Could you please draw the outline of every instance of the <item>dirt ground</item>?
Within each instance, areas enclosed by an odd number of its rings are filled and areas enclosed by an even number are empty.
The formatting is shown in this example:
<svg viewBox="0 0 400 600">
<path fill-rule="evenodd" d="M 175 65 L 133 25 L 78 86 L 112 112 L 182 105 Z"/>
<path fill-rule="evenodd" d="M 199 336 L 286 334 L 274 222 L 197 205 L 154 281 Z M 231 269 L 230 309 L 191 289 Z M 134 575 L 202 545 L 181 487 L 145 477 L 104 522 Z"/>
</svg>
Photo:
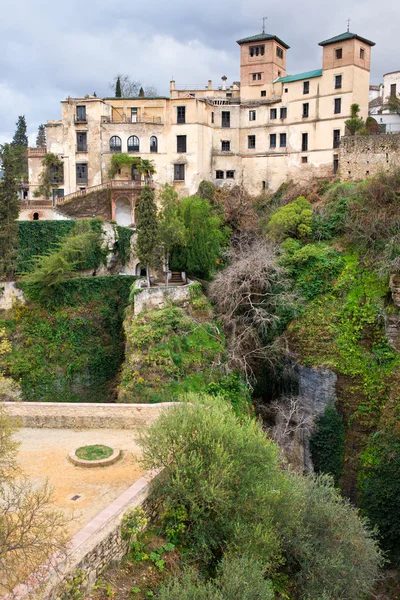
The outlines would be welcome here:
<svg viewBox="0 0 400 600">
<path fill-rule="evenodd" d="M 143 475 L 138 460 L 140 449 L 135 442 L 133 432 L 128 430 L 109 430 L 105 429 L 93 430 L 31 429 L 26 428 L 18 431 L 16 437 L 21 443 L 18 458 L 18 462 L 35 486 L 44 483 L 47 478 L 54 489 L 54 503 L 74 517 L 69 526 L 71 537 Z M 122 450 L 122 458 L 115 464 L 105 467 L 87 468 L 74 466 L 67 458 L 69 452 L 81 446 L 99 444 L 109 445 Z"/>
</svg>

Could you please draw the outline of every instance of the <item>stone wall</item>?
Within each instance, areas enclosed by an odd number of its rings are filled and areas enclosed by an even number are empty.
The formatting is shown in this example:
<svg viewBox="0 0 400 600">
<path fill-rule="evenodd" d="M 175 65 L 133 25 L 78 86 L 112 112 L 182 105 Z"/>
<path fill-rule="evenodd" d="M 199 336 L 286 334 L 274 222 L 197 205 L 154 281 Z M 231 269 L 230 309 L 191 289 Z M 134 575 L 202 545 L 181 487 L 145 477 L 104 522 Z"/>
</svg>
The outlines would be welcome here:
<svg viewBox="0 0 400 600">
<path fill-rule="evenodd" d="M 91 218 L 95 216 L 103 218 L 106 222 L 112 220 L 111 201 L 111 189 L 106 189 L 79 196 L 74 198 L 69 201 L 61 202 L 57 206 L 57 211 L 65 216 L 73 218 Z"/>
<path fill-rule="evenodd" d="M 150 474 L 140 479 L 100 513 L 71 539 L 68 548 L 68 555 L 66 559 L 54 558 L 51 562 L 51 566 L 45 566 L 40 581 L 33 576 L 23 585 L 18 586 L 13 593 L 5 597 L 4 600 L 61 600 L 67 582 L 71 580 L 77 569 L 85 575 L 84 592 L 92 587 L 103 571 L 111 562 L 120 560 L 127 551 L 127 544 L 121 538 L 121 524 L 124 515 L 127 511 L 143 505 L 148 497 L 152 480 L 156 475 Z"/>
<path fill-rule="evenodd" d="M 343 137 L 341 140 L 340 155 L 340 176 L 343 181 L 359 181 L 383 171 L 389 171 L 400 164 L 400 134 L 380 134 L 382 135 L 356 136 Z"/>
<path fill-rule="evenodd" d="M 158 287 L 144 288 L 135 295 L 134 304 L 134 315 L 136 316 L 144 310 L 148 310 L 165 306 L 167 299 L 169 299 L 174 302 L 181 302 L 190 298 L 190 288 L 193 284 L 193 281 L 187 285 L 174 287 Z"/>
<path fill-rule="evenodd" d="M 4 407 L 12 419 L 18 420 L 22 427 L 36 428 L 85 429 L 130 429 L 147 427 L 156 420 L 162 411 L 175 403 L 144 404 L 107 404 L 73 403 L 12 402 L 0 403 L 0 409 Z"/>
</svg>

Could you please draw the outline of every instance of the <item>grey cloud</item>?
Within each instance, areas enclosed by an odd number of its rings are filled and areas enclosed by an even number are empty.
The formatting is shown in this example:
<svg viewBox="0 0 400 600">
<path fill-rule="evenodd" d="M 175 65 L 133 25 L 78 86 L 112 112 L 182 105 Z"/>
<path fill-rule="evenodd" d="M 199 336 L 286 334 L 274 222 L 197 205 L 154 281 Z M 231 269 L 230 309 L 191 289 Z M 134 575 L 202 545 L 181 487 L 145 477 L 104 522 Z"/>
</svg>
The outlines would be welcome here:
<svg viewBox="0 0 400 600">
<path fill-rule="evenodd" d="M 288 0 L 284 3 L 267 3 L 263 0 L 185 0 L 155 0 L 145 3 L 134 0 L 74 0 L 64 3 L 47 0 L 2 0 L 2 19 L 0 25 L 0 142 L 12 136 L 17 114 L 26 114 L 30 134 L 34 133 L 39 123 L 60 116 L 60 101 L 69 95 L 77 96 L 96 91 L 98 95 L 109 95 L 108 83 L 116 72 L 125 72 L 148 85 L 156 85 L 162 95 L 168 93 L 168 82 L 173 74 L 178 83 L 205 83 L 210 78 L 217 82 L 224 73 L 230 80 L 239 78 L 239 50 L 235 40 L 261 31 L 261 18 L 267 15 L 267 31 L 276 34 L 290 45 L 287 68 L 292 73 L 318 68 L 321 64 L 321 49 L 318 45 L 319 41 L 345 31 L 348 16 L 352 19 L 350 29 L 374 41 L 371 82 L 380 83 L 383 73 L 400 68 L 400 54 L 394 45 L 397 41 L 397 25 L 400 19 L 400 2 L 388 2 L 381 11 L 373 0 L 353 0 L 350 8 L 348 0 L 302 0 Z"/>
</svg>

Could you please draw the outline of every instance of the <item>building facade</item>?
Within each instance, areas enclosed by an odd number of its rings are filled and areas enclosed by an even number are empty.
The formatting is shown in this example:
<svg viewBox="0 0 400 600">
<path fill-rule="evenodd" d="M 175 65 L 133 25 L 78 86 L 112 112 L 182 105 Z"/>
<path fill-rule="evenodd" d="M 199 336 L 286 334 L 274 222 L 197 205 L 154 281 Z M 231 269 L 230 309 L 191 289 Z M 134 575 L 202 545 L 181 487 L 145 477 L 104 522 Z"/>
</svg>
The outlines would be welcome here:
<svg viewBox="0 0 400 600">
<path fill-rule="evenodd" d="M 375 92 L 374 96 L 371 99 L 371 91 L 370 93 L 369 114 L 375 118 L 378 123 L 380 132 L 383 133 L 400 133 L 400 114 L 392 112 L 384 107 L 390 97 L 394 97 L 400 99 L 400 70 L 387 73 L 383 76 L 383 84 L 378 88 L 380 92 Z M 370 86 L 375 88 L 379 86 Z"/>
<path fill-rule="evenodd" d="M 214 87 L 211 81 L 204 87 L 183 88 L 170 81 L 170 97 L 110 98 L 69 98 L 63 101 L 61 119 L 47 122 L 47 151 L 56 154 L 64 163 L 63 181 L 54 190 L 54 202 L 62 202 L 61 197 L 89 193 L 94 186 L 100 188 L 107 184 L 109 167 L 113 153 L 126 152 L 154 162 L 156 172 L 153 183 L 158 186 L 169 182 L 182 195 L 196 193 L 200 182 L 205 179 L 220 184 L 241 184 L 253 195 L 275 190 L 287 179 L 299 180 L 309 178 L 312 172 L 328 176 L 339 170 L 339 146 L 353 102 L 361 105 L 360 116 L 368 117 L 371 49 L 374 43 L 356 34 L 348 32 L 321 42 L 322 52 L 322 68 L 295 75 L 288 75 L 286 69 L 288 45 L 278 37 L 264 33 L 239 40 L 240 54 L 240 81 L 228 86 L 223 76 L 221 85 Z M 29 196 L 31 200 L 39 185 L 44 149 L 32 149 L 29 153 Z M 123 168 L 115 176 L 115 181 L 140 183 L 138 174 Z"/>
</svg>

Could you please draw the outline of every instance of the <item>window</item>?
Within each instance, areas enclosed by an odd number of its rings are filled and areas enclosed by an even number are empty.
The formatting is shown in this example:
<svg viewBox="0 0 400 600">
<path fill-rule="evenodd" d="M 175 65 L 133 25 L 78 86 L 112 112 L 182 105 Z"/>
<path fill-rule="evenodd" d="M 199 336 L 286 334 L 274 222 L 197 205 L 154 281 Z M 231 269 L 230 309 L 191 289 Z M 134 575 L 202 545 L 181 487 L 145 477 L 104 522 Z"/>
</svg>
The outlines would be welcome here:
<svg viewBox="0 0 400 600">
<path fill-rule="evenodd" d="M 337 174 L 339 169 L 339 156 L 338 154 L 334 154 L 333 157 L 333 170 L 334 174 Z"/>
<path fill-rule="evenodd" d="M 118 136 L 112 136 L 110 139 L 110 152 L 120 152 L 122 151 L 122 147 L 121 138 Z"/>
<path fill-rule="evenodd" d="M 276 148 L 276 144 L 277 138 L 276 134 L 270 134 L 270 148 Z"/>
<path fill-rule="evenodd" d="M 226 171 L 226 178 L 229 179 L 234 179 L 235 177 L 235 171 L 233 170 L 230 170 Z"/>
<path fill-rule="evenodd" d="M 174 180 L 177 181 L 184 181 L 185 179 L 185 165 L 183 164 L 175 164 L 174 167 Z"/>
<path fill-rule="evenodd" d="M 283 50 L 279 47 L 277 47 L 276 50 L 276 56 L 281 59 L 283 59 Z"/>
<path fill-rule="evenodd" d="M 261 80 L 262 78 L 262 73 L 253 73 L 252 76 L 252 80 L 254 81 Z"/>
<path fill-rule="evenodd" d="M 214 124 L 214 112 L 212 112 L 211 115 L 211 123 Z"/>
<path fill-rule="evenodd" d="M 283 119 L 287 118 L 287 107 L 281 107 L 280 110 L 280 118 Z"/>
<path fill-rule="evenodd" d="M 138 170 L 136 165 L 132 165 L 132 169 L 131 173 L 132 181 L 136 181 L 140 182 L 142 177 L 140 171 Z"/>
<path fill-rule="evenodd" d="M 127 141 L 127 148 L 128 152 L 139 152 L 140 148 L 140 142 L 138 137 L 136 136 L 130 136 Z M 110 142 L 110 150 L 111 148 L 111 140 Z M 114 150 L 117 151 L 119 150 Z"/>
<path fill-rule="evenodd" d="M 177 109 L 177 123 L 180 124 L 186 123 L 186 107 L 184 106 L 178 106 Z"/>
<path fill-rule="evenodd" d="M 390 85 L 390 97 L 396 97 L 397 93 L 397 90 L 396 83 Z"/>
<path fill-rule="evenodd" d="M 308 158 L 307 156 L 303 156 L 301 161 L 303 164 L 308 163 Z"/>
<path fill-rule="evenodd" d="M 88 182 L 88 165 L 85 163 L 77 163 L 76 166 L 76 182 L 78 185 L 81 184 L 87 184 Z"/>
<path fill-rule="evenodd" d="M 87 118 L 86 117 L 86 106 L 77 106 L 76 109 L 76 121 L 79 122 L 86 122 Z"/>
<path fill-rule="evenodd" d="M 138 108 L 134 107 L 135 108 L 131 108 L 131 122 L 134 123 L 138 122 Z"/>
<path fill-rule="evenodd" d="M 272 120 L 277 118 L 277 110 L 276 108 L 272 108 L 271 110 L 270 108 L 270 119 Z"/>
<path fill-rule="evenodd" d="M 308 151 L 308 133 L 303 133 L 302 136 L 302 150 L 303 152 Z"/>
<path fill-rule="evenodd" d="M 220 170 L 217 170 L 216 173 L 216 179 L 220 179 L 218 180 L 224 179 L 224 171 Z"/>
<path fill-rule="evenodd" d="M 249 113 L 249 120 L 251 121 L 255 121 L 256 119 L 256 111 L 254 110 L 250 110 Z"/>
<path fill-rule="evenodd" d="M 151 136 L 150 139 L 150 150 L 151 154 L 152 152 L 157 153 L 158 151 L 158 141 L 156 136 Z"/>
<path fill-rule="evenodd" d="M 286 148 L 287 144 L 287 134 L 285 133 L 281 133 L 280 136 L 280 147 L 282 148 Z"/>
<path fill-rule="evenodd" d="M 305 118 L 309 117 L 309 103 L 304 103 L 303 106 L 302 113 L 302 117 Z"/>
<path fill-rule="evenodd" d="M 310 82 L 308 81 L 304 81 L 303 84 L 303 94 L 309 94 L 310 84 Z"/>
<path fill-rule="evenodd" d="M 267 91 L 263 90 L 261 92 L 261 97 L 266 97 L 266 92 Z"/>
<path fill-rule="evenodd" d="M 49 171 L 50 183 L 59 185 L 57 184 L 63 183 L 64 176 L 63 169 L 63 165 L 59 166 L 50 165 Z"/>
<path fill-rule="evenodd" d="M 365 58 L 365 52 L 364 48 L 360 48 L 360 59 L 364 60 L 363 59 Z"/>
<path fill-rule="evenodd" d="M 288 88 L 285 88 L 284 91 L 286 93 L 288 93 Z"/>
<path fill-rule="evenodd" d="M 221 150 L 224 152 L 229 152 L 230 150 L 230 141 L 228 140 L 225 140 L 221 141 Z"/>
<path fill-rule="evenodd" d="M 339 148 L 340 146 L 340 129 L 337 129 L 333 131 L 333 148 Z"/>
<path fill-rule="evenodd" d="M 262 190 L 265 190 L 267 186 L 266 187 L 266 182 L 264 179 L 262 182 Z"/>
<path fill-rule="evenodd" d="M 77 133 L 77 151 L 80 152 L 86 152 L 87 150 L 87 133 L 85 132 L 81 132 Z"/>
<path fill-rule="evenodd" d="M 185 153 L 187 150 L 187 136 L 185 135 L 178 135 L 177 138 L 177 152 L 180 153 Z"/>
<path fill-rule="evenodd" d="M 342 48 L 337 48 L 339 49 L 335 49 L 335 58 L 338 59 L 342 59 Z"/>
<path fill-rule="evenodd" d="M 255 149 L 256 145 L 256 136 L 254 135 L 249 135 L 248 138 L 248 149 Z"/>
<path fill-rule="evenodd" d="M 340 114 L 341 112 L 341 98 L 335 98 L 334 101 L 334 114 Z"/>
<path fill-rule="evenodd" d="M 229 128 L 230 126 L 230 111 L 222 111 L 221 116 L 221 123 L 222 127 L 226 127 Z"/>
<path fill-rule="evenodd" d="M 264 45 L 261 45 L 257 46 L 251 46 L 249 49 L 249 53 L 251 57 L 258 56 L 263 56 L 265 52 L 265 47 Z"/>
<path fill-rule="evenodd" d="M 53 205 L 57 203 L 57 199 L 60 198 L 64 197 L 64 189 L 62 188 L 56 188 L 58 189 L 53 189 Z"/>
<path fill-rule="evenodd" d="M 339 89 L 342 88 L 342 75 L 336 75 L 335 78 L 335 89 Z"/>
</svg>

